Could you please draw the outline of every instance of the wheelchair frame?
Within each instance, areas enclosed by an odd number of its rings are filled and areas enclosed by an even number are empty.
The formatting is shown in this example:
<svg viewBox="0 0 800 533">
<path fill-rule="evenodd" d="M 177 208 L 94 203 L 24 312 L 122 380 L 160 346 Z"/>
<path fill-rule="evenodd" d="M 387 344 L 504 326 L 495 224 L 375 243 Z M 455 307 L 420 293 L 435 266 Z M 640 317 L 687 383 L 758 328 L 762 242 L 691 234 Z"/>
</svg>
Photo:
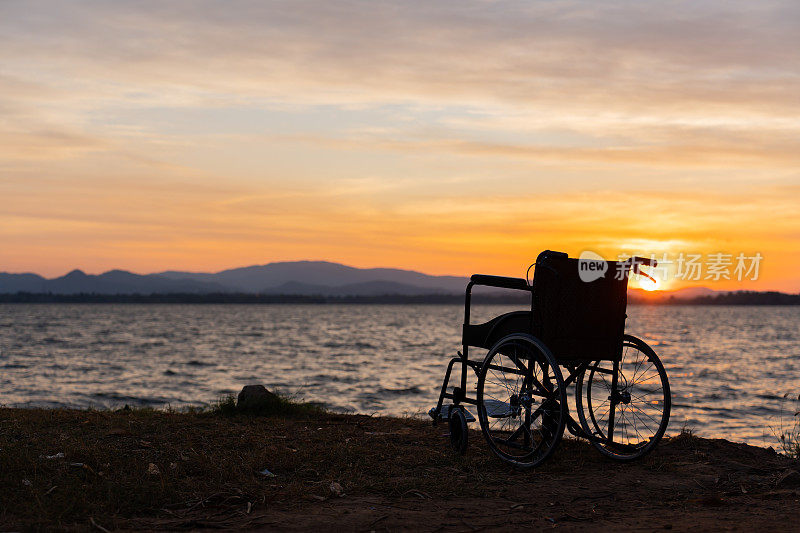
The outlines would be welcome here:
<svg viewBox="0 0 800 533">
<path fill-rule="evenodd" d="M 527 291 L 531 294 L 531 313 L 528 327 L 518 333 L 526 335 L 534 331 L 534 316 L 535 295 L 533 287 L 526 279 L 476 274 L 471 277 L 465 292 L 464 321 L 462 331 L 462 349 L 448 363 L 436 407 L 429 412 L 435 426 L 441 417 L 451 420 L 451 439 L 457 450 L 463 453 L 466 447 L 466 424 L 462 421 L 463 429 L 454 428 L 451 415 L 460 411 L 463 419 L 463 404 L 479 406 L 479 399 L 467 396 L 467 375 L 470 369 L 479 377 L 483 362 L 469 359 L 470 346 L 495 349 L 473 343 L 476 336 L 476 328 L 490 329 L 486 339 L 491 338 L 492 322 L 514 314 L 501 315 L 484 324 L 470 324 L 471 296 L 473 286 L 482 286 Z M 566 415 L 563 427 L 574 436 L 588 440 L 602 451 L 603 447 L 622 444 L 614 443 L 615 415 L 618 405 L 625 400 L 618 392 L 620 368 L 620 360 L 612 358 L 596 360 L 567 360 L 554 358 L 555 364 L 568 370 L 561 385 L 565 391 L 587 372 L 611 375 L 611 393 L 608 399 L 610 404 L 607 436 L 600 436 L 587 432 L 584 428 L 588 426 L 583 415 L 580 423 L 573 418 L 568 399 L 561 408 L 561 412 Z M 656 361 L 662 382 L 666 414 L 662 419 L 654 444 L 648 451 L 658 443 L 668 423 L 671 400 L 667 376 L 654 351 L 642 341 L 623 332 L 620 353 L 624 343 L 637 344 L 637 348 L 645 353 L 638 345 L 644 346 Z M 651 277 L 639 270 L 639 266 L 656 266 L 656 261 L 634 256 L 626 262 L 626 274 L 631 269 L 638 274 Z M 462 369 L 458 385 L 448 392 L 452 371 L 458 363 Z M 541 268 L 540 258 L 545 254 L 566 259 L 565 253 L 545 251 L 537 260 L 535 268 Z M 617 459 L 627 460 L 639 457 L 645 453 L 619 456 L 608 455 Z M 442 412 L 444 400 L 452 400 L 452 405 L 444 417 Z M 583 414 L 583 406 L 576 391 L 576 410 Z M 600 368 L 600 360 L 613 363 L 612 369 Z M 527 312 L 521 311 L 518 320 Z M 489 439 L 481 421 L 485 436 Z M 596 429 L 597 422 L 592 414 Z M 532 340 L 538 340 L 531 335 Z"/>
</svg>

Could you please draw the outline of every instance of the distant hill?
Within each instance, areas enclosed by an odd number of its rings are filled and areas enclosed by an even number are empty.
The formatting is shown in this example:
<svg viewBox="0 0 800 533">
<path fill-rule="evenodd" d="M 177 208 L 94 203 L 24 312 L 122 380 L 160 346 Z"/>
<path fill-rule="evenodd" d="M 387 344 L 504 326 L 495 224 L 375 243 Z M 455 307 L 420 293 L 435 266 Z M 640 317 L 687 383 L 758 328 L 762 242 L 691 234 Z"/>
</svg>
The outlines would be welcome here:
<svg viewBox="0 0 800 533">
<path fill-rule="evenodd" d="M 67 297 L 50 299 L 54 301 L 114 301 L 114 295 L 119 295 L 118 301 L 257 302 L 330 302 L 347 301 L 412 303 L 461 301 L 469 278 L 453 276 L 433 276 L 414 271 L 384 268 L 362 269 L 325 261 L 299 261 L 274 263 L 226 270 L 215 273 L 200 273 L 173 271 L 142 275 L 116 269 L 99 275 L 89 275 L 76 269 L 64 276 L 50 279 L 31 273 L 12 274 L 0 272 L 0 294 L 6 295 L 0 301 L 49 301 L 36 295 L 61 295 Z M 706 287 L 692 287 L 671 291 L 646 292 L 640 289 L 629 289 L 629 303 L 720 305 L 792 305 L 800 303 L 800 295 L 786 294 L 776 292 L 716 291 Z M 481 288 L 475 292 L 495 302 L 524 303 L 528 297 L 520 292 Z M 139 294 L 142 298 L 122 297 Z"/>
<path fill-rule="evenodd" d="M 725 291 L 718 291 L 705 287 L 688 287 L 671 291 L 646 291 L 642 289 L 628 289 L 628 297 L 630 302 L 645 302 L 652 303 L 655 301 L 670 299 L 681 301 L 689 301 L 697 298 L 710 297 L 728 293 Z"/>
<path fill-rule="evenodd" d="M 227 270 L 216 273 L 201 273 L 170 271 L 154 274 L 142 275 L 120 270 L 114 270 L 98 275 L 88 275 L 77 269 L 61 277 L 50 279 L 32 273 L 18 274 L 0 273 L 0 293 L 105 294 L 224 293 L 313 295 L 330 296 L 351 296 L 449 294 L 463 293 L 468 279 L 452 276 L 432 276 L 413 271 L 383 268 L 361 269 L 335 263 L 318 261 L 300 261 L 275 263 Z"/>
<path fill-rule="evenodd" d="M 672 291 L 668 291 L 664 293 L 678 300 L 686 300 L 701 297 L 707 297 L 726 293 L 728 291 L 715 291 L 706 287 L 688 287 L 686 288 L 679 289 Z"/>
<path fill-rule="evenodd" d="M 0 293 L 14 293 L 18 292 L 39 293 L 47 293 L 47 280 L 41 276 L 30 273 L 16 274 L 4 273 L 0 273 Z"/>
<path fill-rule="evenodd" d="M 296 262 L 282 262 L 225 270 L 214 274 L 173 271 L 162 272 L 159 275 L 172 279 L 188 279 L 198 281 L 218 283 L 230 290 L 248 293 L 279 293 L 289 289 L 301 290 L 298 294 L 310 294 L 313 287 L 317 294 L 329 295 L 344 294 L 348 289 L 358 291 L 350 294 L 378 294 L 385 290 L 384 294 L 462 293 L 468 282 L 467 278 L 452 276 L 433 276 L 414 271 L 384 268 L 363 269 L 325 261 L 298 261 Z M 373 284 L 368 287 L 362 284 Z"/>
<path fill-rule="evenodd" d="M 35 274 L 16 274 L 0 273 L 0 293 L 15 293 L 19 292 L 65 294 L 146 294 L 172 292 L 191 293 L 209 293 L 226 291 L 221 285 L 211 282 L 201 282 L 193 280 L 176 280 L 153 274 L 141 275 L 119 270 L 110 271 L 100 275 L 88 275 L 79 270 L 75 270 L 59 278 L 47 279 Z"/>
<path fill-rule="evenodd" d="M 628 303 L 664 305 L 800 305 L 800 294 L 791 294 L 774 291 L 716 291 L 703 287 L 682 289 L 674 291 L 659 291 L 647 292 L 640 289 L 630 289 L 628 295 Z"/>
<path fill-rule="evenodd" d="M 697 297 L 685 300 L 681 300 L 673 298 L 668 298 L 656 303 L 673 304 L 708 305 L 800 305 L 800 294 L 790 294 L 773 291 L 765 291 L 761 292 L 753 291 L 734 291 Z"/>
</svg>

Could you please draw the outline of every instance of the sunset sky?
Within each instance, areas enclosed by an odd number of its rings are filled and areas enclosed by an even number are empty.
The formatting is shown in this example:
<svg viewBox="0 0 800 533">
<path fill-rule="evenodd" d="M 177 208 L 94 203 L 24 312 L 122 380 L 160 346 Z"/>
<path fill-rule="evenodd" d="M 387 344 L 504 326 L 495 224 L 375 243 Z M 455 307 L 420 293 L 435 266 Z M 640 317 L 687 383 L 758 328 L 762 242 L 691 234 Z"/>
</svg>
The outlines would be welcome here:
<svg viewBox="0 0 800 533">
<path fill-rule="evenodd" d="M 0 271 L 61 275 L 76 267 L 95 274 L 117 267 L 145 274 L 169 269 L 207 271 L 285 260 L 323 259 L 361 267 L 388 266 L 439 274 L 488 273 L 521 276 L 539 251 L 550 247 L 576 255 L 590 249 L 612 260 L 620 253 L 762 253 L 760 279 L 743 283 L 707 280 L 694 283 L 717 289 L 800 290 L 800 2 L 485 1 L 86 2 L 0 1 Z"/>
</svg>

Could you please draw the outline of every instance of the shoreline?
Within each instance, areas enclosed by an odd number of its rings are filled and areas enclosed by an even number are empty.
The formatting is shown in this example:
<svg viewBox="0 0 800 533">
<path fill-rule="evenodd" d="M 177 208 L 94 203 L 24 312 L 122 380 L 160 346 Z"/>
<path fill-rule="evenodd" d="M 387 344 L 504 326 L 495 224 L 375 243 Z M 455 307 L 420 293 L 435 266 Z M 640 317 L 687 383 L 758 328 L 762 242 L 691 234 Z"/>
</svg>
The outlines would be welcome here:
<svg viewBox="0 0 800 533">
<path fill-rule="evenodd" d="M 471 430 L 468 453 L 462 457 L 450 452 L 445 426 L 414 419 L 328 413 L 312 408 L 255 416 L 204 411 L 27 409 L 0 408 L 0 527 L 4 529 L 90 530 L 243 528 L 273 530 L 454 530 L 527 528 L 594 529 L 762 529 L 791 530 L 800 518 L 800 462 L 767 449 L 716 439 L 704 439 L 685 433 L 664 440 L 653 453 L 638 461 L 624 465 L 605 458 L 585 442 L 566 438 L 549 461 L 533 471 L 515 471 L 491 455 L 479 431 Z"/>
<path fill-rule="evenodd" d="M 230 293 L 98 294 L 0 293 L 0 304 L 51 304 L 55 303 L 78 304 L 207 304 L 336 305 L 464 305 L 464 295 L 447 293 L 410 295 L 393 294 L 364 296 L 351 296 Z M 648 297 L 629 295 L 628 304 L 647 306 L 760 306 L 790 307 L 800 305 L 800 294 L 783 293 L 774 291 L 756 292 L 741 291 L 710 296 L 703 296 L 692 298 L 677 298 L 659 295 Z M 493 305 L 530 305 L 529 294 L 514 295 L 507 294 L 476 294 L 472 296 L 473 303 Z"/>
</svg>

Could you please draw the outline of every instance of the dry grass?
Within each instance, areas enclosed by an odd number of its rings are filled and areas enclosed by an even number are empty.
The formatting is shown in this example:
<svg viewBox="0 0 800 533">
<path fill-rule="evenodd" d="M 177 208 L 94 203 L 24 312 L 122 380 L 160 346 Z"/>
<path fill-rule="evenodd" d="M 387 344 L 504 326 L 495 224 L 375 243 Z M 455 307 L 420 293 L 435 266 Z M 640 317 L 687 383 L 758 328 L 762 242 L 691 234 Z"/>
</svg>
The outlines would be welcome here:
<svg viewBox="0 0 800 533">
<path fill-rule="evenodd" d="M 307 402 L 284 395 L 278 392 L 261 399 L 254 403 L 250 403 L 245 406 L 237 405 L 237 399 L 232 395 L 222 397 L 210 408 L 210 413 L 227 416 L 247 415 L 286 418 L 308 418 L 321 416 L 327 413 L 319 403 Z"/>
<path fill-rule="evenodd" d="M 313 406 L 296 406 L 279 415 L 257 416 L 237 414 L 225 400 L 212 412 L 168 412 L 145 409 L 104 411 L 0 409 L 0 487 L 0 526 L 21 525 L 31 528 L 65 528 L 96 523 L 107 529 L 134 526 L 138 517 L 174 518 L 173 526 L 199 525 L 247 517 L 247 512 L 277 500 L 290 501 L 314 500 L 330 496 L 330 482 L 340 483 L 345 492 L 378 492 L 398 495 L 411 489 L 431 491 L 425 472 L 407 468 L 403 457 L 428 458 L 432 465 L 460 466 L 446 449 L 434 449 L 416 437 L 424 423 L 410 420 L 394 421 L 389 431 L 381 418 L 328 414 Z M 266 469 L 276 477 L 261 474 Z"/>
<path fill-rule="evenodd" d="M 286 411 L 273 411 L 267 416 L 240 415 L 228 398 L 208 412 L 175 412 L 144 409 L 110 411 L 78 410 L 0 409 L 0 488 L 0 528 L 61 529 L 102 527 L 110 529 L 157 523 L 169 528 L 245 524 L 249 513 L 276 503 L 291 505 L 320 501 L 331 496 L 331 483 L 337 482 L 346 494 L 377 494 L 398 498 L 412 493 L 430 497 L 495 495 L 511 476 L 524 475 L 503 466 L 485 450 L 462 457 L 449 452 L 443 426 L 433 429 L 427 421 L 325 413 L 319 407 L 295 404 Z M 595 456 L 583 442 L 567 441 L 561 447 L 570 451 L 567 459 L 550 462 L 547 471 L 572 470 Z M 472 444 L 482 444 L 480 432 L 472 432 Z"/>
<path fill-rule="evenodd" d="M 795 459 L 800 459 L 800 395 L 794 400 L 794 404 L 788 411 L 788 420 L 784 421 L 784 413 L 781 414 L 779 430 L 775 431 L 779 439 L 781 448 L 784 454 Z M 790 398 L 794 396 L 787 393 L 784 397 L 784 401 Z"/>
<path fill-rule="evenodd" d="M 471 432 L 471 446 L 465 457 L 450 452 L 442 425 L 434 429 L 425 421 L 327 413 L 314 406 L 271 411 L 267 417 L 236 413 L 228 399 L 210 411 L 169 412 L 145 409 L 110 411 L 0 409 L 0 530 L 57 530 L 235 528 L 257 525 L 266 516 L 313 520 L 312 510 L 355 502 L 350 510 L 351 527 L 366 525 L 355 522 L 367 509 L 358 498 L 378 498 L 408 506 L 417 501 L 425 512 L 434 512 L 426 502 L 456 501 L 478 511 L 485 501 L 548 502 L 547 513 L 608 519 L 642 504 L 640 495 L 629 487 L 648 491 L 661 506 L 683 505 L 696 495 L 697 483 L 685 475 L 688 469 L 718 461 L 726 479 L 751 457 L 761 466 L 778 460 L 763 450 L 717 441 L 705 441 L 685 433 L 664 443 L 654 454 L 632 465 L 620 465 L 603 458 L 585 442 L 566 439 L 548 463 L 535 471 L 521 472 L 507 467 L 489 453 L 478 431 Z M 615 499 L 614 505 L 599 506 L 595 496 L 600 489 Z M 731 457 L 739 462 L 724 467 Z M 653 513 L 651 503 L 642 508 Z M 743 496 L 736 484 L 732 491 Z"/>
</svg>

